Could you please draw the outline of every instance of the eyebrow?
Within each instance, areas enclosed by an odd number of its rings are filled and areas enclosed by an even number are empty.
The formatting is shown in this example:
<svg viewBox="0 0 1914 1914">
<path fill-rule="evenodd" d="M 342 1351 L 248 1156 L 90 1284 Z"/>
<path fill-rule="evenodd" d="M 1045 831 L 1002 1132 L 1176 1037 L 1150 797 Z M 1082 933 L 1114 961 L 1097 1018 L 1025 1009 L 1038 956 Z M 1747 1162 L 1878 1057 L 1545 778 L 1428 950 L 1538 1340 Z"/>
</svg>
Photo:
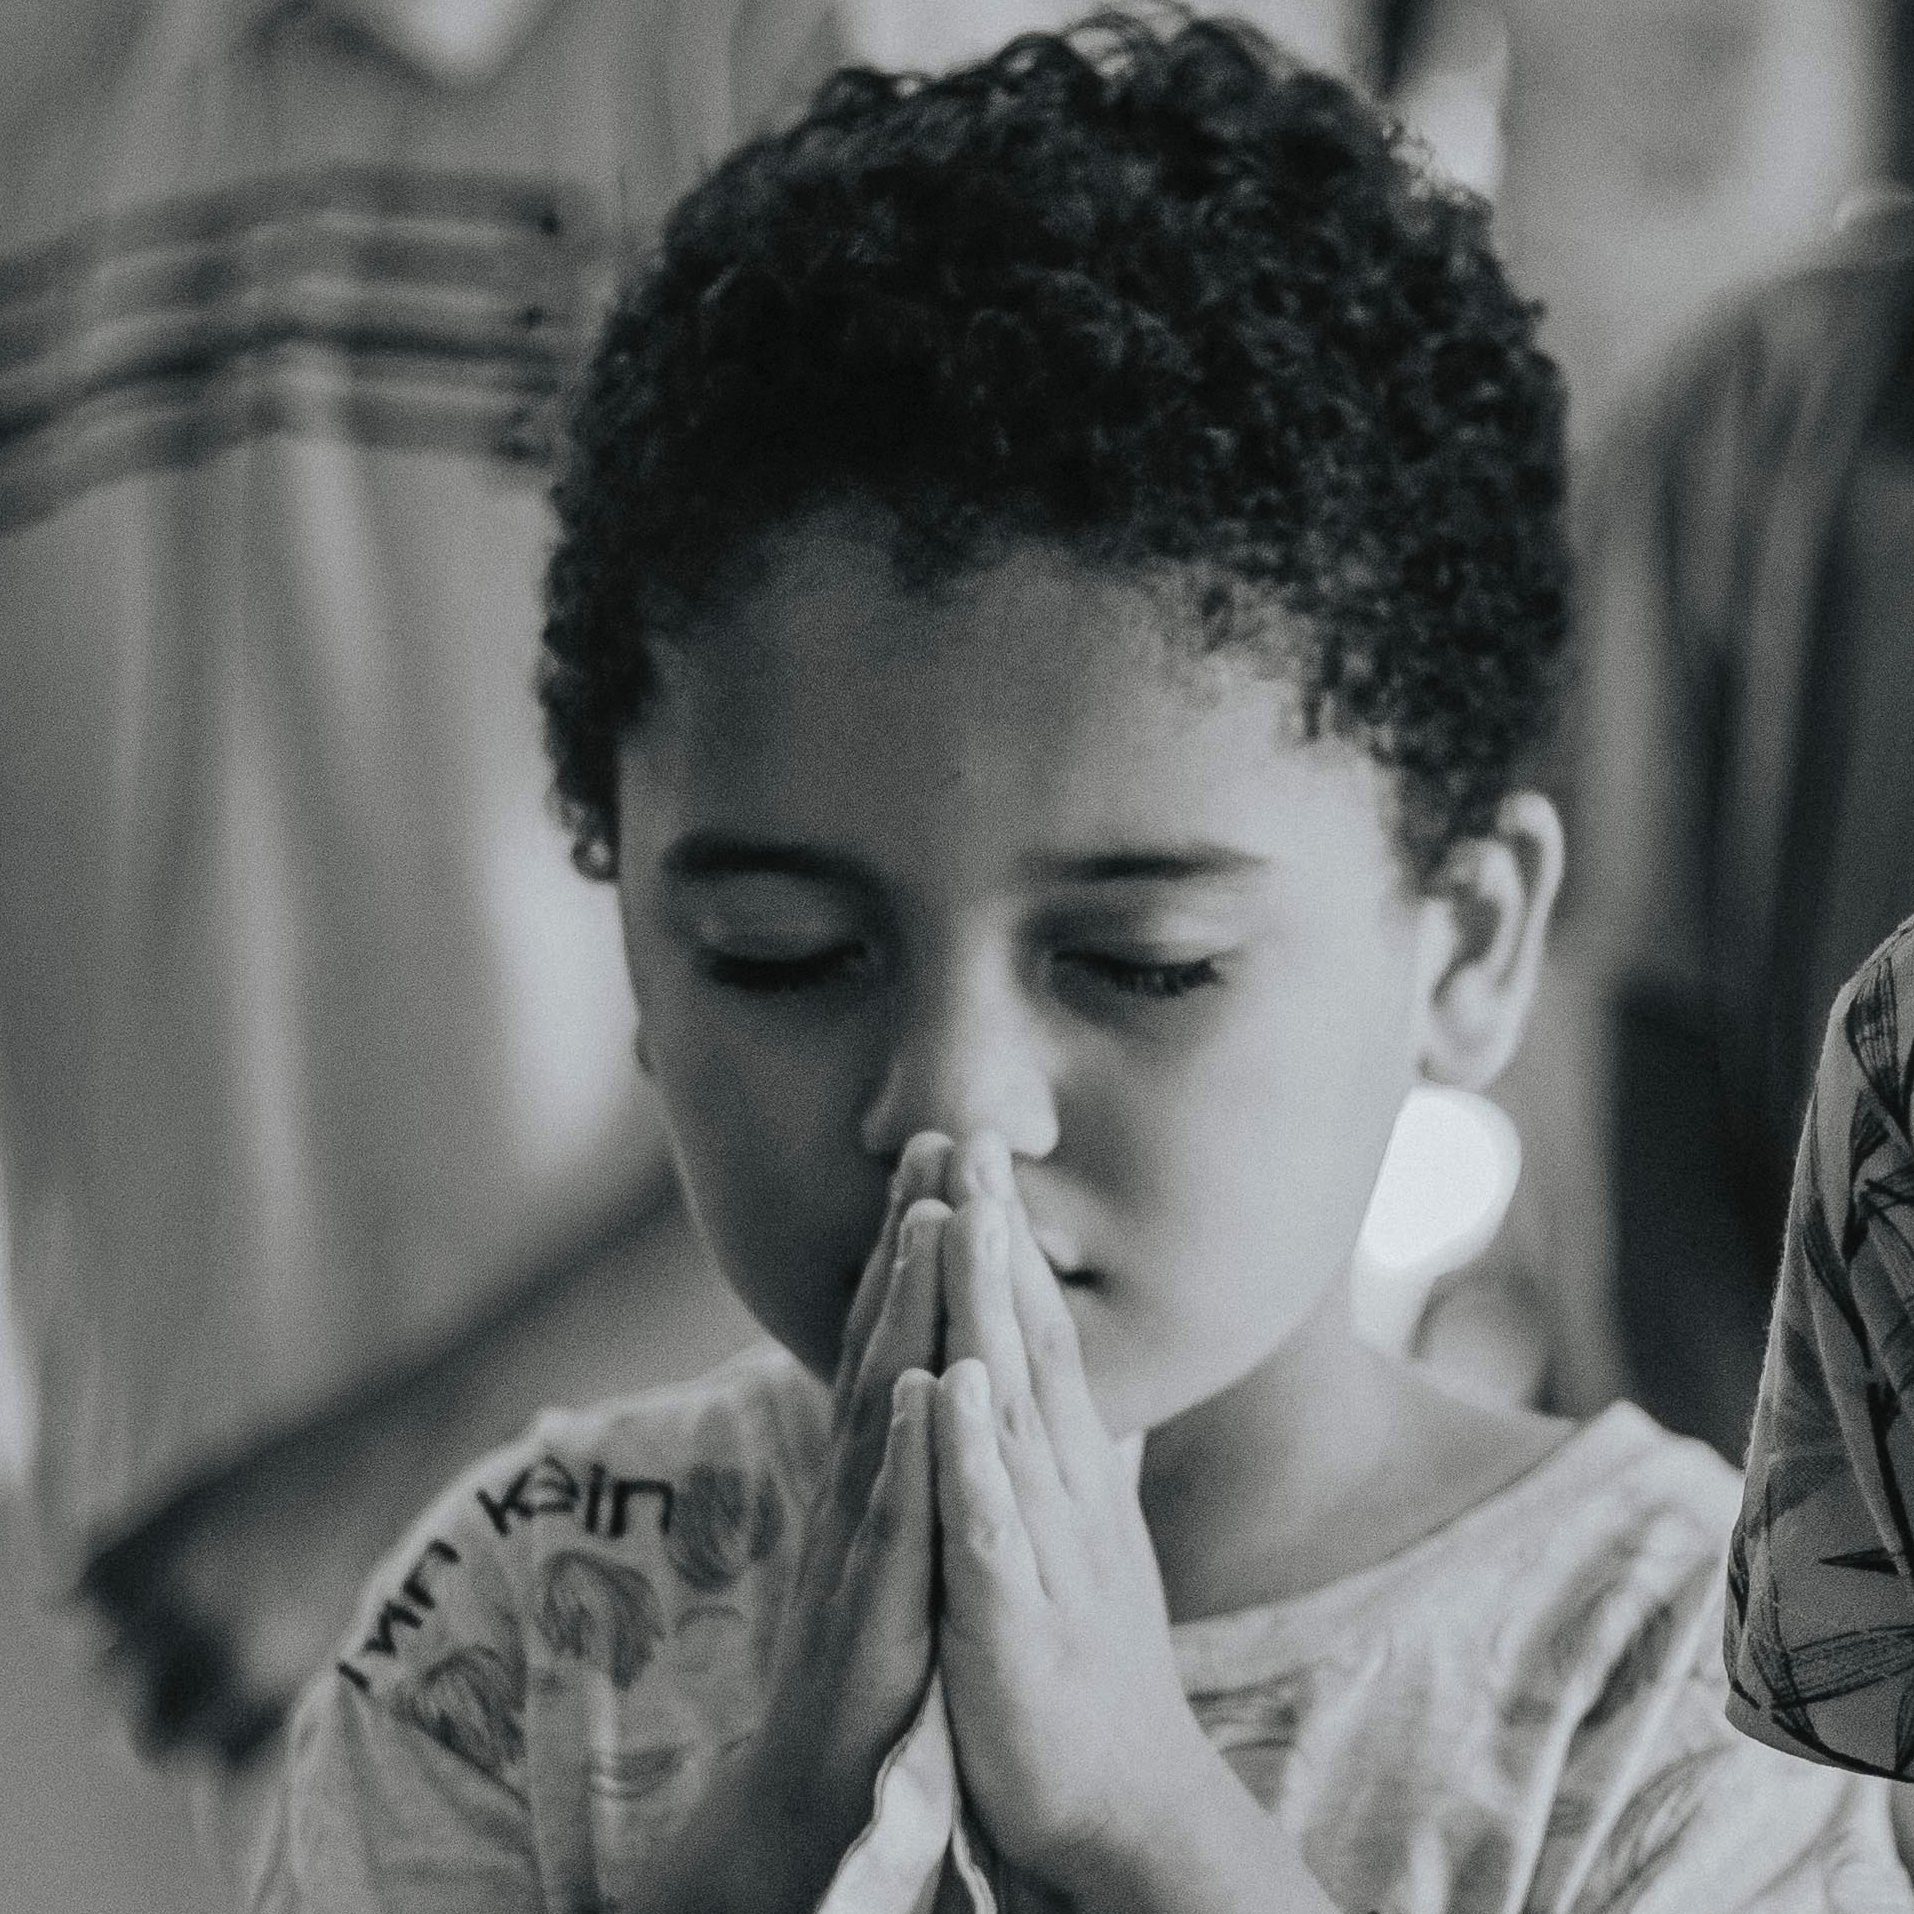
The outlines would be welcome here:
<svg viewBox="0 0 1914 1914">
<path fill-rule="evenodd" d="M 1110 882 L 1179 882 L 1241 875 L 1266 867 L 1271 860 L 1260 854 L 1208 841 L 1087 853 L 1037 856 L 1026 862 L 1033 875 L 1054 881 L 1085 883 Z"/>
<path fill-rule="evenodd" d="M 700 829 L 687 834 L 668 847 L 663 859 L 664 875 L 678 881 L 691 881 L 753 875 L 783 875 L 868 886 L 875 882 L 874 874 L 856 859 L 800 843 L 747 837 Z"/>
<path fill-rule="evenodd" d="M 876 872 L 856 858 L 801 843 L 701 830 L 688 833 L 668 848 L 662 861 L 666 876 L 683 883 L 755 875 L 782 875 L 871 889 L 880 884 Z M 1271 860 L 1260 854 L 1209 841 L 1076 853 L 1041 854 L 1025 860 L 1024 869 L 1039 881 L 1071 883 L 1186 882 L 1242 875 L 1266 867 Z"/>
</svg>

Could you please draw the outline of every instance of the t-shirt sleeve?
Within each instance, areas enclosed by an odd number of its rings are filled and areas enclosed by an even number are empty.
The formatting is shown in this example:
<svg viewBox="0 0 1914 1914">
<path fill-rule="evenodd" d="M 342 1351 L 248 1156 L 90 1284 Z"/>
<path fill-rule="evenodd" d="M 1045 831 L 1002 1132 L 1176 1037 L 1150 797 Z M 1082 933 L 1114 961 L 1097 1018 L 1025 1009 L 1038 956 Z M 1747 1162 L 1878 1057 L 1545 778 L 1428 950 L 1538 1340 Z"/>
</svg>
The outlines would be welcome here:
<svg viewBox="0 0 1914 1914">
<path fill-rule="evenodd" d="M 286 1782 L 274 1799 L 251 1901 L 255 1914 L 491 1914 L 545 1908 L 523 1796 L 342 1681 L 324 1681 L 308 1693 L 291 1729 Z"/>
<path fill-rule="evenodd" d="M 1910 1099 L 1914 1094 L 1914 919 L 1881 947 L 1842 992 L 1831 1017 L 1797 1162 L 1780 1278 L 1731 1557 L 1724 1643 L 1731 1720 L 1747 1733 L 1798 1756 L 1897 1777 L 1914 1773 L 1914 1596 L 1910 1596 L 1914 1471 L 1914 1148 L 1910 1147 Z"/>
<path fill-rule="evenodd" d="M 1720 1658 L 1723 1549 L 1735 1488 L 1734 1476 L 1713 1455 L 1657 1435 L 1661 1467 L 1636 1479 L 1620 1477 L 1600 1522 L 1606 1540 L 1555 1607 L 1544 1605 L 1523 1636 L 1543 1689 L 1502 1708 L 1509 1727 L 1532 1713 L 1543 1738 L 1565 1731 L 1566 1738 L 1537 1820 L 1518 1824 L 1515 1847 L 1540 1834 L 1538 1858 L 1519 1898 L 1526 1914 L 1894 1914 L 1914 1914 L 1914 1891 L 1896 1853 L 1886 1784 L 1878 1780 L 1796 1761 L 1736 1733 L 1723 1716 L 1726 1682 Z M 1443 1903 L 1447 1910 L 1513 1905 L 1507 1898 L 1455 1896 Z"/>
<path fill-rule="evenodd" d="M 483 1520 L 488 1485 L 519 1476 L 544 1446 L 534 1440 L 488 1460 L 440 1497 L 371 1577 L 336 1661 L 309 1684 L 293 1716 L 284 1764 L 256 1862 L 252 1904 L 255 1914 L 513 1914 L 547 1906 L 534 1843 L 524 1747 L 528 1678 L 513 1550 Z"/>
<path fill-rule="evenodd" d="M 1912 1914 L 1914 1890 L 1897 1856 L 1884 1783 L 1802 1763 L 1729 1732 L 1721 1719 L 1722 1681 L 1710 1644 L 1702 1640 L 1686 1673 L 1640 1696 L 1639 1733 L 1623 1737 L 1633 1748 L 1632 1772 L 1621 1775 L 1569 1909 L 1578 1914 L 1812 1914 Z"/>
<path fill-rule="evenodd" d="M 1786 1763 L 1786 1758 L 1750 1743 L 1693 1749 L 1653 1769 L 1626 1803 L 1572 1908 L 1578 1914 L 1825 1914 L 1910 1914 L 1914 1892 L 1898 1860 L 1883 1784 Z"/>
<path fill-rule="evenodd" d="M 253 1880 L 255 1914 L 587 1914 L 628 1906 L 693 1807 L 722 1753 L 752 1731 L 761 1715 L 774 1625 L 802 1538 L 802 1514 L 821 1459 L 828 1398 L 780 1352 L 744 1358 L 694 1382 L 585 1410 L 548 1413 L 520 1441 L 482 1458 L 439 1498 L 374 1573 L 334 1661 L 302 1695 Z"/>
</svg>

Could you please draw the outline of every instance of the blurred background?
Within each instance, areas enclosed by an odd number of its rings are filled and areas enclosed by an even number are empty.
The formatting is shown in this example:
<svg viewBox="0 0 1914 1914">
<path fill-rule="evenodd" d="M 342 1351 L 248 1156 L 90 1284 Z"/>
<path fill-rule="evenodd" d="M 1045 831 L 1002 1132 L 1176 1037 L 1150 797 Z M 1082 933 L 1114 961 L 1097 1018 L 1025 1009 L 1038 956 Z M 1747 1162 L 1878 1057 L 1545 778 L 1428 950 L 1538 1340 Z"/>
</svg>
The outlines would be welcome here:
<svg viewBox="0 0 1914 1914">
<path fill-rule="evenodd" d="M 621 256 L 707 163 L 848 59 L 935 67 L 1082 8 L 974 0 L 16 0 L 0 14 L 0 1601 L 0 1914 L 221 1909 L 290 1695 L 323 1660 L 372 1561 L 445 1477 L 536 1410 L 697 1370 L 750 1334 L 687 1230 L 636 1071 L 611 895 L 573 875 L 549 812 L 530 686 L 554 411 Z M 1797 1127 L 1819 1028 L 1838 981 L 1914 904 L 1914 783 L 1906 763 L 1914 281 L 1903 7 L 1888 0 L 1266 0 L 1229 9 L 1361 83 L 1420 135 L 1431 167 L 1480 191 L 1571 387 L 1584 668 L 1545 779 L 1570 818 L 1572 877 L 1533 1035 L 1493 1101 L 1429 1093 L 1406 1109 L 1359 1252 L 1357 1304 L 1367 1331 L 1475 1390 L 1583 1415 L 1624 1394 L 1740 1459 Z"/>
</svg>

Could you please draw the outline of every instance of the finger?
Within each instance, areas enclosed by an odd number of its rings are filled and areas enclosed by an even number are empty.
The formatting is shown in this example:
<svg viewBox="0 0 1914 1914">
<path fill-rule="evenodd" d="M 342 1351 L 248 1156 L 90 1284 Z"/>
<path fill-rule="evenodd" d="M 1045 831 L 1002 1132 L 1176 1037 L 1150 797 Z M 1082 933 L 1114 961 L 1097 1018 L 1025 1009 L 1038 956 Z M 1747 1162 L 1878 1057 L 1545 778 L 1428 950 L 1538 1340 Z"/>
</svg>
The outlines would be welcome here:
<svg viewBox="0 0 1914 1914">
<path fill-rule="evenodd" d="M 972 1132 L 952 1148 L 946 1173 L 952 1203 L 959 1206 L 967 1196 L 993 1196 L 1008 1203 L 1017 1195 L 1010 1149 L 1000 1133 L 987 1129 Z"/>
<path fill-rule="evenodd" d="M 1008 1287 L 1025 1354 L 1029 1390 L 1048 1433 L 1058 1475 L 1071 1496 L 1082 1496 L 1102 1486 L 1111 1464 L 1110 1443 L 1083 1364 L 1080 1333 L 1054 1270 L 1038 1245 L 1020 1198 L 1014 1194 L 1006 1209 Z"/>
<path fill-rule="evenodd" d="M 943 1246 L 946 1297 L 952 1320 L 945 1360 L 951 1363 L 970 1355 L 982 1361 L 990 1380 L 996 1435 L 1004 1468 L 1023 1514 L 1044 1588 L 1054 1599 L 1065 1600 L 1082 1571 L 1075 1516 L 1060 1476 L 1051 1436 L 1031 1389 L 1031 1372 L 1010 1292 L 1007 1225 L 1001 1203 L 991 1196 L 973 1196 L 946 1227 Z"/>
<path fill-rule="evenodd" d="M 940 1198 L 914 1200 L 901 1223 L 895 1273 L 858 1368 L 842 1426 L 845 1495 L 857 1507 L 877 1461 L 873 1450 L 882 1439 L 896 1381 L 907 1368 L 929 1368 L 935 1360 L 941 1288 L 941 1242 L 950 1212 Z"/>
<path fill-rule="evenodd" d="M 993 1131 L 978 1131 L 965 1138 L 952 1152 L 947 1177 L 955 1200 L 971 1194 L 997 1197 L 1004 1205 L 1009 1232 L 1009 1264 L 1012 1307 L 1021 1330 L 1032 1393 L 1051 1436 L 1058 1469 L 1073 1495 L 1101 1483 L 1107 1437 L 1083 1368 L 1079 1331 L 1055 1274 L 1036 1240 L 1015 1179 L 1012 1157 L 1002 1136 Z"/>
<path fill-rule="evenodd" d="M 1020 1634 L 1019 1615 L 1027 1618 L 1044 1599 L 1041 1576 L 1017 1498 L 999 1452 L 988 1372 L 977 1358 L 964 1358 L 949 1368 L 937 1382 L 933 1416 L 936 1492 L 945 1624 L 975 1638 Z"/>
<path fill-rule="evenodd" d="M 939 1286 L 937 1263 L 944 1205 L 932 1199 L 916 1199 L 896 1229 L 893 1268 L 872 1333 L 857 1357 L 841 1365 L 834 1417 L 831 1459 L 807 1543 L 814 1542 L 818 1573 L 830 1583 L 852 1545 L 870 1499 L 886 1446 L 892 1387 L 905 1367 L 928 1366 L 935 1342 Z"/>
<path fill-rule="evenodd" d="M 896 1380 L 909 1368 L 930 1368 L 934 1362 L 937 1324 L 941 1301 L 943 1238 L 952 1213 L 940 1197 L 926 1196 L 913 1199 L 901 1222 L 895 1270 L 861 1360 L 854 1390 L 882 1408 L 889 1406 Z"/>
<path fill-rule="evenodd" d="M 849 1707 L 863 1716 L 863 1731 L 893 1737 L 916 1704 L 929 1674 L 934 1648 L 935 1551 L 930 1420 L 935 1381 L 925 1370 L 911 1370 L 897 1380 L 882 1463 L 845 1564 L 835 1601 L 850 1633 L 842 1691 Z"/>
<path fill-rule="evenodd" d="M 863 1607 L 872 1639 L 878 1643 L 921 1645 L 930 1628 L 932 1588 L 932 1470 L 930 1420 L 936 1380 L 925 1370 L 913 1369 L 898 1377 L 886 1438 L 884 1456 L 846 1564 L 841 1596 L 854 1607 Z"/>
<path fill-rule="evenodd" d="M 983 1362 L 999 1406 L 1029 1396 L 1030 1374 L 1011 1292 L 1008 1264 L 1009 1229 L 1003 1203 L 993 1196 L 971 1195 L 957 1211 L 944 1235 L 941 1258 L 946 1329 L 945 1366 L 971 1356 Z"/>
<path fill-rule="evenodd" d="M 876 1244 L 866 1262 L 842 1335 L 835 1390 L 837 1411 L 841 1414 L 866 1344 L 895 1271 L 902 1218 L 917 1197 L 942 1193 L 953 1145 L 950 1138 L 936 1132 L 921 1132 L 908 1141 L 890 1182 L 886 1211 Z"/>
</svg>

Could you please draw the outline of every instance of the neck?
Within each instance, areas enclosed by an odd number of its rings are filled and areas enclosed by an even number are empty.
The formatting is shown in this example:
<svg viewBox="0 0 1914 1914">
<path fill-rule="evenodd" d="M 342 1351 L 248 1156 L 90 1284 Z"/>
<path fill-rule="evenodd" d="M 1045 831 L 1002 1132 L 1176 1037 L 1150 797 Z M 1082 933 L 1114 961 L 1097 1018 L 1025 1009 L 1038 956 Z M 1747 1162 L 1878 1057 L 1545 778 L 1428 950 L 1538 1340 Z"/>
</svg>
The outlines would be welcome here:
<svg viewBox="0 0 1914 1914">
<path fill-rule="evenodd" d="M 1414 1387 L 1403 1366 L 1362 1343 L 1350 1322 L 1346 1285 L 1338 1284 L 1297 1332 L 1248 1376 L 1149 1433 L 1138 1491 L 1156 1549 L 1173 1620 L 1184 1620 L 1305 1592 L 1380 1558 L 1389 1547 L 1375 1548 L 1386 1479 L 1404 1461 L 1399 1439 Z"/>
</svg>

